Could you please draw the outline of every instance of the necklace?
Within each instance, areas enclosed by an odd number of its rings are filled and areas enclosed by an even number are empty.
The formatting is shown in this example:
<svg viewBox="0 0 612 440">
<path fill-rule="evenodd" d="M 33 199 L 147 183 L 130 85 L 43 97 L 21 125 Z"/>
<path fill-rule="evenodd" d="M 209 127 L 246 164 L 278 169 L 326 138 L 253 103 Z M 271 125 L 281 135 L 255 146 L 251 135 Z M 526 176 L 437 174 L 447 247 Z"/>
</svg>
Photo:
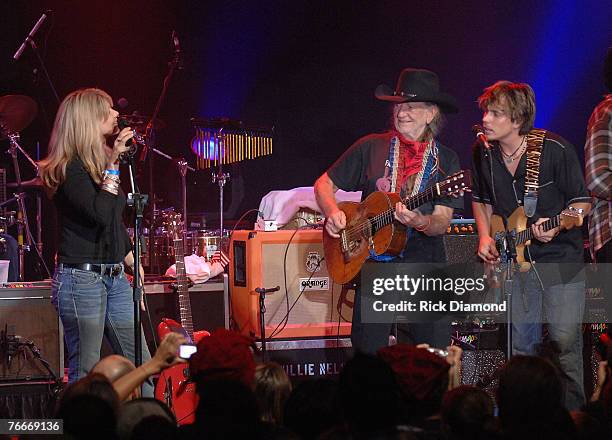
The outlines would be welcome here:
<svg viewBox="0 0 612 440">
<path fill-rule="evenodd" d="M 509 154 L 505 153 L 503 149 L 500 146 L 500 150 L 504 158 L 504 162 L 507 164 L 511 164 L 514 160 L 521 156 L 523 151 L 522 147 L 524 146 L 525 141 L 526 137 L 524 135 L 522 139 L 522 140 L 518 147 L 517 147 L 513 153 Z M 516 154 L 519 153 L 519 149 L 521 154 L 515 157 Z"/>
</svg>

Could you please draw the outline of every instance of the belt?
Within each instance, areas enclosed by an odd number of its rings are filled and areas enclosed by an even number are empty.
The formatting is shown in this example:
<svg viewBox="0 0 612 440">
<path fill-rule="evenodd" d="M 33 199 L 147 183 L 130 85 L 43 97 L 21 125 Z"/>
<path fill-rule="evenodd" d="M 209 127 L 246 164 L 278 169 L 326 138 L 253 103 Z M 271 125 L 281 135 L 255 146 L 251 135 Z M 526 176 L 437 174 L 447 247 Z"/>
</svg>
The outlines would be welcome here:
<svg viewBox="0 0 612 440">
<path fill-rule="evenodd" d="M 91 264 L 87 263 L 81 264 L 76 264 L 60 263 L 58 266 L 59 269 L 68 268 L 94 272 L 103 275 L 117 276 L 121 274 L 123 270 L 123 265 L 119 263 L 117 264 Z"/>
</svg>

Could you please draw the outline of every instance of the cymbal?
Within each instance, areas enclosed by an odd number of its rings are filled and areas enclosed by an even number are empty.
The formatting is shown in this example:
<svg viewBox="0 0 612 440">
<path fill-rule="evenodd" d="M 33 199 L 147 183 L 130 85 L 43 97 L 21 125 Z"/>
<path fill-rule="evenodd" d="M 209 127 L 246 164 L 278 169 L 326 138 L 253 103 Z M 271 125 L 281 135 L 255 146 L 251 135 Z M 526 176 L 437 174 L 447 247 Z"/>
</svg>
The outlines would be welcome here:
<svg viewBox="0 0 612 440">
<path fill-rule="evenodd" d="M 30 180 L 24 181 L 22 181 L 21 185 L 22 189 L 29 190 L 36 190 L 43 189 L 44 187 L 41 177 L 36 177 Z M 18 187 L 17 182 L 10 182 L 5 185 L 9 188 L 14 188 Z"/>
<path fill-rule="evenodd" d="M 28 126 L 34 119 L 37 113 L 37 103 L 31 98 L 24 95 L 8 95 L 0 97 L 0 127 L 3 132 L 19 132 Z"/>
<path fill-rule="evenodd" d="M 119 118 L 126 120 L 131 126 L 135 126 L 142 125 L 146 126 L 150 120 L 150 116 L 143 115 L 137 114 L 130 114 L 126 115 L 120 115 Z M 156 117 L 153 126 L 156 129 L 162 129 L 166 127 L 166 123 L 162 120 Z"/>
</svg>

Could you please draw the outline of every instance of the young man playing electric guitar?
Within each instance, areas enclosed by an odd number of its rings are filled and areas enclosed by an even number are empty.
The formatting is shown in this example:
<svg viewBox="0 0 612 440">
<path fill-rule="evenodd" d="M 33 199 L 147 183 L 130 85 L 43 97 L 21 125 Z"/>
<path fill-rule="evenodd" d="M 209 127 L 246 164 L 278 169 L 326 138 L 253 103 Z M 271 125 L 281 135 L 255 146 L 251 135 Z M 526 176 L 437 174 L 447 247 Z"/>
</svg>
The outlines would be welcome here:
<svg viewBox="0 0 612 440">
<path fill-rule="evenodd" d="M 585 290 L 584 275 L 581 265 L 584 261 L 581 228 L 551 227 L 547 220 L 568 209 L 580 216 L 586 216 L 590 208 L 590 200 L 579 161 L 573 146 L 554 133 L 533 128 L 535 116 L 535 97 L 530 85 L 500 81 L 485 89 L 477 101 L 484 113 L 482 120 L 487 143 L 478 142 L 473 149 L 473 210 L 478 229 L 479 239 L 478 255 L 486 264 L 494 265 L 500 261 L 499 244 L 491 235 L 491 215 L 496 214 L 507 219 L 519 209 L 519 216 L 526 215 L 526 227 L 531 229 L 533 239 L 530 246 L 524 247 L 524 260 L 532 265 L 527 271 L 515 274 L 512 286 L 512 348 L 514 354 L 535 354 L 542 338 L 542 324 L 546 319 L 550 341 L 557 352 L 566 381 L 566 405 L 569 410 L 578 409 L 584 402 L 581 325 L 584 309 Z"/>
</svg>

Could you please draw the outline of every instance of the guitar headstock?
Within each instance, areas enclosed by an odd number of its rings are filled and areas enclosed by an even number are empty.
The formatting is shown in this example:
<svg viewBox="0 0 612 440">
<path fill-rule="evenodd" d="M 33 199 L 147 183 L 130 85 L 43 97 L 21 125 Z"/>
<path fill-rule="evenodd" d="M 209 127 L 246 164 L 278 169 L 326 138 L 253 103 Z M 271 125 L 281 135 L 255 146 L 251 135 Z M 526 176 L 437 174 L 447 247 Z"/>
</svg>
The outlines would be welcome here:
<svg viewBox="0 0 612 440">
<path fill-rule="evenodd" d="M 173 240 L 181 239 L 183 232 L 183 227 L 184 227 L 181 214 L 172 212 L 173 213 L 167 213 L 164 219 L 164 226 Z"/>
<path fill-rule="evenodd" d="M 568 230 L 574 227 L 581 227 L 583 222 L 583 216 L 584 210 L 581 208 L 576 208 L 571 206 L 564 210 L 560 214 L 560 223 L 561 227 Z"/>
<path fill-rule="evenodd" d="M 462 170 L 437 183 L 436 185 L 439 196 L 453 196 L 458 195 L 462 192 L 467 192 L 471 190 L 471 174 L 470 170 Z"/>
</svg>

